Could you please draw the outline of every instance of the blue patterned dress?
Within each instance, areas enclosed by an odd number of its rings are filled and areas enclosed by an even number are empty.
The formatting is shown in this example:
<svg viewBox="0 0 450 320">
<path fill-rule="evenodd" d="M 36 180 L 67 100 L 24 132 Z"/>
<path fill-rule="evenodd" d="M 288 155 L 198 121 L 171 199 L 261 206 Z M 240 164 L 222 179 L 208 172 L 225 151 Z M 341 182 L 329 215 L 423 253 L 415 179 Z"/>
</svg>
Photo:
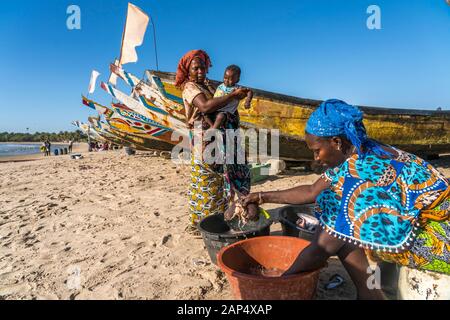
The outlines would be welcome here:
<svg viewBox="0 0 450 320">
<path fill-rule="evenodd" d="M 446 273 L 450 273 L 450 227 L 448 219 L 448 206 L 450 199 L 448 195 L 449 183 L 442 174 L 427 162 L 411 154 L 397 150 L 398 157 L 383 157 L 370 153 L 362 157 L 355 154 L 338 167 L 327 170 L 322 177 L 330 183 L 330 188 L 324 191 L 318 196 L 316 204 L 316 214 L 325 230 L 334 236 L 369 250 L 380 259 L 420 269 L 431 270 Z M 432 219 L 421 219 L 421 214 L 430 208 L 438 200 L 440 201 L 438 208 L 439 222 Z"/>
</svg>

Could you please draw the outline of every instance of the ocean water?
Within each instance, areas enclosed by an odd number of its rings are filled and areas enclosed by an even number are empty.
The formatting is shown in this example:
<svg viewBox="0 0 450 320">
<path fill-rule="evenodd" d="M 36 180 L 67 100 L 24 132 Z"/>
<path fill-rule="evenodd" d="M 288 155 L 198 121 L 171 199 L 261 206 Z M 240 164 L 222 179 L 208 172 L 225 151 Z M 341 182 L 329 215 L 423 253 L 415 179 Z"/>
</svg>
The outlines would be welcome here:
<svg viewBox="0 0 450 320">
<path fill-rule="evenodd" d="M 16 144 L 12 143 L 10 144 L 6 144 L 0 143 L 0 157 L 5 156 L 27 155 L 34 154 L 38 154 L 42 152 L 40 150 L 41 144 Z M 52 154 L 55 149 L 63 148 L 68 146 L 57 145 L 53 146 L 52 144 L 51 149 Z"/>
</svg>

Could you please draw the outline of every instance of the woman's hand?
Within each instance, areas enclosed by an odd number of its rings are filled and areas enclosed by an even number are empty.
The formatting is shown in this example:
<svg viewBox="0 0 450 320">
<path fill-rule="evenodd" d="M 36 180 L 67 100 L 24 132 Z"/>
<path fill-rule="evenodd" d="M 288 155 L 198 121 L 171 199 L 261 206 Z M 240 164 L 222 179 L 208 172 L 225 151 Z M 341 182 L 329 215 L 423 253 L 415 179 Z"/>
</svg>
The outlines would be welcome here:
<svg viewBox="0 0 450 320">
<path fill-rule="evenodd" d="M 246 98 L 249 91 L 249 89 L 245 88 L 239 88 L 235 90 L 230 94 L 233 96 L 233 97 L 239 100 Z"/>
<path fill-rule="evenodd" d="M 260 193 L 251 193 L 242 198 L 242 203 L 244 207 L 248 207 L 249 204 L 263 204 L 261 203 L 260 202 Z"/>
<path fill-rule="evenodd" d="M 259 213 L 258 206 L 254 203 L 250 203 L 247 207 L 245 219 L 252 221 L 257 221 L 259 218 Z"/>
</svg>

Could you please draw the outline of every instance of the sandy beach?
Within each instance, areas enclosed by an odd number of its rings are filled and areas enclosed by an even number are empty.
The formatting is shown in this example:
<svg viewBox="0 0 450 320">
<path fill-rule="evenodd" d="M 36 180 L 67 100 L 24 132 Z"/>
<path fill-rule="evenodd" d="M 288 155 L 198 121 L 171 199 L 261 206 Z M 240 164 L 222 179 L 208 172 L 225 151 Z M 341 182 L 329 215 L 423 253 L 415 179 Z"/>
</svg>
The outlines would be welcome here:
<svg viewBox="0 0 450 320">
<path fill-rule="evenodd" d="M 0 276 L 0 299 L 233 299 L 226 277 L 210 261 L 202 239 L 197 239 L 183 231 L 188 221 L 187 188 L 190 169 L 186 166 L 174 164 L 169 160 L 142 153 L 127 157 L 122 150 L 96 153 L 83 153 L 84 159 L 71 160 L 69 156 L 43 158 L 33 161 L 5 162 L 0 163 Z M 338 260 L 331 257 L 328 267 L 321 272 L 317 295 L 317 299 L 355 299 L 356 294 L 352 283 Z M 314 181 L 318 175 L 288 172 L 265 181 L 254 186 L 253 191 L 283 189 Z M 342 286 L 333 290 L 323 289 L 326 282 L 335 273 L 342 275 L 346 281 Z M 446 156 L 434 163 L 449 177 L 450 158 Z M 274 234 L 280 234 L 280 224 L 274 224 L 271 229 Z M 79 145 L 74 151 L 83 149 L 86 145 Z M 269 209 L 277 206 L 263 206 Z"/>
</svg>

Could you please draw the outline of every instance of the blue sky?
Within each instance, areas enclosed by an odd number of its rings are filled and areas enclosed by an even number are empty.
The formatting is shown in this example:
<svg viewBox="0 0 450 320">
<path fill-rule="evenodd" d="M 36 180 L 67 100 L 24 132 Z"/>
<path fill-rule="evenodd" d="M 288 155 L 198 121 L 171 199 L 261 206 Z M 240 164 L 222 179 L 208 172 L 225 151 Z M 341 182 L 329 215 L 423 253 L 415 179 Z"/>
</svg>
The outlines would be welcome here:
<svg viewBox="0 0 450 320">
<path fill-rule="evenodd" d="M 450 6 L 443 0 L 305 0 L 287 1 L 241 0 L 219 1 L 185 0 L 134 0 L 135 4 L 151 15 L 156 25 L 160 70 L 175 71 L 178 60 L 188 50 L 202 48 L 209 53 L 213 61 L 210 78 L 221 79 L 225 67 L 230 64 L 239 64 L 243 70 L 240 84 L 280 93 L 314 99 L 340 98 L 352 104 L 389 107 L 435 109 L 439 107 L 450 111 Z M 26 132 L 72 130 L 71 120 L 84 120 L 94 113 L 80 105 L 80 94 L 86 94 L 91 71 L 95 69 L 102 73 L 100 79 L 106 81 L 108 77 L 108 66 L 118 54 L 126 15 L 127 1 L 117 0 L 72 0 L 21 0 L 2 2 L 0 13 L 0 63 L 3 74 L 0 78 L 0 131 Z M 127 70 L 141 76 L 146 68 L 155 68 L 152 29 L 148 29 L 144 45 L 138 48 L 139 63 L 124 66 Z M 381 10 L 382 30 L 369 30 L 366 26 L 367 6 L 377 4 Z M 75 4 L 81 8 L 81 30 L 67 30 L 67 6 Z M 92 97 L 102 103 L 108 104 L 111 99 L 98 87 Z"/>
</svg>

